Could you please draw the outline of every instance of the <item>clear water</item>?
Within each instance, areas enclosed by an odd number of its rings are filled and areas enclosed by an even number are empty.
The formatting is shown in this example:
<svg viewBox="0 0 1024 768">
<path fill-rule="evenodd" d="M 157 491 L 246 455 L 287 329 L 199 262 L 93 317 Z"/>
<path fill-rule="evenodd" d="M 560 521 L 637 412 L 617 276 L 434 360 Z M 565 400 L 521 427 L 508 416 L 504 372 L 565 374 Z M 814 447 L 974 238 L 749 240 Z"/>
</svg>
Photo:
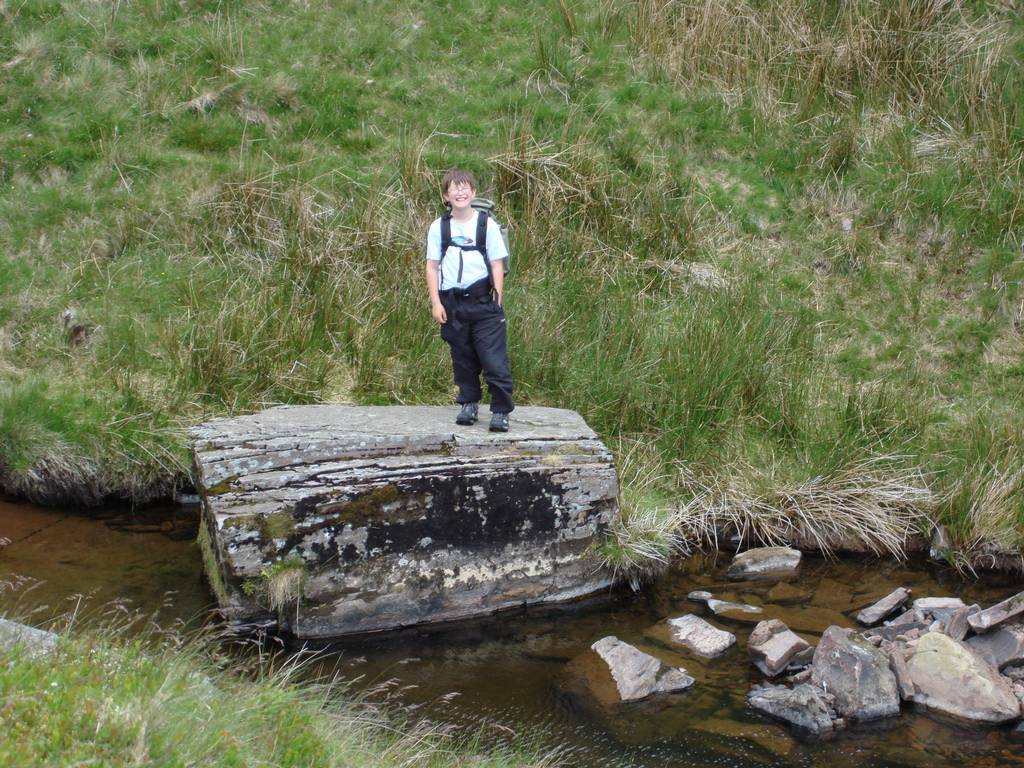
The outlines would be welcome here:
<svg viewBox="0 0 1024 768">
<path fill-rule="evenodd" d="M 836 562 L 807 557 L 783 602 L 774 583 L 730 582 L 723 577 L 728 555 L 716 561 L 695 558 L 640 596 L 618 591 L 569 607 L 506 613 L 489 619 L 432 630 L 418 630 L 326 647 L 316 672 L 339 673 L 373 696 L 432 720 L 483 729 L 499 740 L 513 733 L 563 747 L 568 765 L 605 767 L 744 766 L 1024 766 L 1024 746 L 1012 741 L 1009 728 L 971 728 L 905 707 L 901 716 L 877 723 L 855 725 L 831 738 L 807 739 L 745 708 L 745 693 L 761 680 L 745 656 L 746 639 L 753 625 L 713 618 L 712 622 L 736 634 L 739 642 L 724 656 L 710 661 L 658 645 L 645 637 L 645 630 L 666 617 L 705 611 L 685 598 L 690 589 L 709 589 L 718 597 L 758 604 L 812 641 L 831 623 L 855 626 L 849 616 L 897 586 L 910 586 L 916 595 L 955 595 L 986 606 L 1022 589 L 1019 581 L 1005 576 L 965 582 L 949 571 L 922 562 L 904 566 L 871 558 L 849 558 Z M 190 620 L 210 607 L 211 599 L 202 580 L 198 549 L 181 531 L 160 532 L 158 524 L 134 523 L 149 533 L 124 530 L 125 519 L 99 520 L 0 502 L 0 535 L 13 542 L 0 550 L 0 581 L 18 575 L 46 581 L 28 592 L 18 590 L 19 611 L 41 608 L 39 616 L 68 603 L 71 596 L 90 592 L 94 604 L 117 599 L 159 609 L 160 621 Z M 689 671 L 698 685 L 676 697 L 605 709 L 564 691 L 565 664 L 604 635 L 615 635 Z M 0 594 L 0 610 L 13 599 L 11 590 Z"/>
</svg>

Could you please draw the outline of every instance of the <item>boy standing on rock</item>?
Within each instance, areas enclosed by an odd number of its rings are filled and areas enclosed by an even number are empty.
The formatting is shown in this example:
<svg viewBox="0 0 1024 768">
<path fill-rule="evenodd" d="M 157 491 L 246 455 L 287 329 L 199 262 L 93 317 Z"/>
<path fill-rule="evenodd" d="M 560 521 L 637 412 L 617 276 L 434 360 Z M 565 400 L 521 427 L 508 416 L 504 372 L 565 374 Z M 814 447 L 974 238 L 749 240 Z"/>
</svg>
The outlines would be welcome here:
<svg viewBox="0 0 1024 768">
<path fill-rule="evenodd" d="M 508 255 L 497 223 L 485 212 L 472 208 L 477 183 L 471 172 L 453 168 L 445 173 L 442 182 L 442 196 L 449 210 L 429 227 L 427 238 L 426 279 L 433 317 L 440 325 L 440 334 L 450 347 L 455 382 L 458 388 L 457 402 L 463 406 L 455 420 L 458 425 L 473 425 L 477 420 L 481 393 L 480 375 L 482 371 L 490 393 L 490 431 L 508 432 L 513 386 L 507 349 L 506 320 L 502 304 L 503 294 L 504 262 Z"/>
</svg>

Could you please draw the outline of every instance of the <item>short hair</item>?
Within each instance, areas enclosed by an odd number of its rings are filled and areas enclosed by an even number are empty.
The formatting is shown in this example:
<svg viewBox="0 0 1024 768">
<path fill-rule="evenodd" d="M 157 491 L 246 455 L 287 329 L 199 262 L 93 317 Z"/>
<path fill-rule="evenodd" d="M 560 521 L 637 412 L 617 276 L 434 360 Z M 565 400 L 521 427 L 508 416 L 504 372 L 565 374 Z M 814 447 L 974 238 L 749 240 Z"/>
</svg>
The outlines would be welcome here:
<svg viewBox="0 0 1024 768">
<path fill-rule="evenodd" d="M 469 184 L 474 190 L 478 189 L 475 177 L 470 171 L 457 168 L 452 168 L 445 172 L 442 180 L 441 187 L 442 193 L 447 193 L 452 184 L 459 185 L 464 183 Z"/>
</svg>

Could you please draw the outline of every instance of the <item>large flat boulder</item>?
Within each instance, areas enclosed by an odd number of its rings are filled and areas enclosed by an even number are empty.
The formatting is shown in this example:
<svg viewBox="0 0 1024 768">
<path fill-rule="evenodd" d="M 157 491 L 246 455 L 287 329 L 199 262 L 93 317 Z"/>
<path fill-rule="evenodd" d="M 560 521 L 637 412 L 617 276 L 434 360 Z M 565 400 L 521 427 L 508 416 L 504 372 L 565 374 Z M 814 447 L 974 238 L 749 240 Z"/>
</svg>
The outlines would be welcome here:
<svg viewBox="0 0 1024 768">
<path fill-rule="evenodd" d="M 213 420 L 191 431 L 197 486 L 203 502 L 200 540 L 209 577 L 224 612 L 238 620 L 274 614 L 283 627 L 301 638 L 331 637 L 469 617 L 524 604 L 570 600 L 599 590 L 610 584 L 610 575 L 600 569 L 590 546 L 617 516 L 617 478 L 610 453 L 577 413 L 561 409 L 518 408 L 509 433 L 489 433 L 485 426 L 460 427 L 454 424 L 455 408 L 402 406 L 364 407 L 324 405 L 275 407 L 249 416 Z"/>
<path fill-rule="evenodd" d="M 812 668 L 812 682 L 835 697 L 837 710 L 845 718 L 860 720 L 871 720 L 898 714 L 900 700 L 896 679 L 891 669 L 886 654 L 849 629 L 832 626 L 825 631 L 815 651 Z"/>
<path fill-rule="evenodd" d="M 994 724 L 1012 721 L 1020 716 L 1020 703 L 1014 694 L 1009 680 L 1000 676 L 996 670 L 964 644 L 938 632 L 929 632 L 918 640 L 906 660 L 907 671 L 913 684 L 913 701 L 928 708 L 963 719 Z"/>
</svg>

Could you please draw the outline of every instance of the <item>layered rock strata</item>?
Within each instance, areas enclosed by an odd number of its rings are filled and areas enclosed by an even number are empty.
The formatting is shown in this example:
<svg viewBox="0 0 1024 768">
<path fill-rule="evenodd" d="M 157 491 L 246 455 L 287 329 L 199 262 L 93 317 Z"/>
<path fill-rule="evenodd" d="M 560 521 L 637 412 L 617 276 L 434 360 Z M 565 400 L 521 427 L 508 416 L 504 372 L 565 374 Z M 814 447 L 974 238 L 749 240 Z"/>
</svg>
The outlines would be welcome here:
<svg viewBox="0 0 1024 768">
<path fill-rule="evenodd" d="M 253 415 L 212 421 L 191 431 L 198 489 L 203 501 L 203 529 L 200 536 L 209 577 L 225 613 L 240 621 L 274 613 L 283 627 L 301 638 L 331 637 L 469 617 L 528 603 L 564 601 L 594 592 L 610 584 L 610 575 L 600 569 L 590 547 L 617 516 L 617 478 L 610 453 L 576 413 L 556 408 L 517 408 L 510 433 L 489 433 L 485 426 L 460 427 L 453 424 L 455 409 L 439 407 L 356 407 L 323 405 L 275 407 Z"/>
</svg>

